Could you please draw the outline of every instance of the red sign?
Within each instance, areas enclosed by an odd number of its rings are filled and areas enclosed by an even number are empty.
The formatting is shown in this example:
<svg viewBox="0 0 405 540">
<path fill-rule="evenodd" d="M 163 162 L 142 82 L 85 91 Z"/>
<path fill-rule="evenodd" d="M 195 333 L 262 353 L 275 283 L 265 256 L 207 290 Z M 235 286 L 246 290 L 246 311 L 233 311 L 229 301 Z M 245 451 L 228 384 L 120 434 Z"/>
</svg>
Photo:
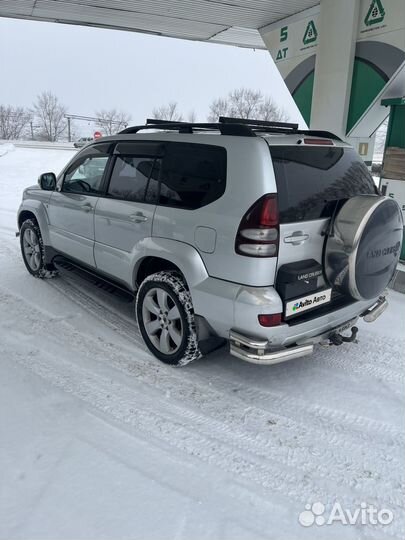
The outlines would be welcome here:
<svg viewBox="0 0 405 540">
<path fill-rule="evenodd" d="M 102 137 L 102 133 L 99 131 L 95 131 L 94 134 L 94 139 L 98 139 Z"/>
</svg>

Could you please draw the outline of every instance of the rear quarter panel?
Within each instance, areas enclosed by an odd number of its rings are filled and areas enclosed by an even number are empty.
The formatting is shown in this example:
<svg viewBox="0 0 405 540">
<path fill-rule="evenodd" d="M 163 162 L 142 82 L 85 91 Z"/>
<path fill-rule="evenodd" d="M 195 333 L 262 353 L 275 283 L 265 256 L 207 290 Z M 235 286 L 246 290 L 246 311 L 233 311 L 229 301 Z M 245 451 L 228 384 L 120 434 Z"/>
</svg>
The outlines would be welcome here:
<svg viewBox="0 0 405 540">
<path fill-rule="evenodd" d="M 156 210 L 152 232 L 153 237 L 169 238 L 192 245 L 199 251 L 210 276 L 242 284 L 257 286 L 273 285 L 274 281 L 277 258 L 255 258 L 238 255 L 235 251 L 235 238 L 242 217 L 254 202 L 266 193 L 277 192 L 268 144 L 260 137 L 213 136 L 213 137 L 195 135 L 192 142 L 207 144 L 216 144 L 225 148 L 227 152 L 227 168 L 226 189 L 224 195 L 215 202 L 196 210 L 189 210 L 160 206 Z M 200 227 L 212 230 L 209 235 L 212 239 L 207 252 L 203 242 L 198 242 L 197 238 L 201 238 Z"/>
</svg>

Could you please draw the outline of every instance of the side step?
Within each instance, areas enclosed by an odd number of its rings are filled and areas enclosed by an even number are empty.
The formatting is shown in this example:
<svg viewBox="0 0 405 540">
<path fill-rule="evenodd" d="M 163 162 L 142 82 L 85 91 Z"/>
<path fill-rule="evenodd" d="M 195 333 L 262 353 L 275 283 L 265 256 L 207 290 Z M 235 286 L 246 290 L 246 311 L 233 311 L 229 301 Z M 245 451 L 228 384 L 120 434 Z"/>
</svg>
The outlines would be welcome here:
<svg viewBox="0 0 405 540">
<path fill-rule="evenodd" d="M 66 258 L 61 256 L 56 256 L 52 262 L 57 269 L 62 274 L 73 274 L 90 283 L 96 287 L 116 297 L 122 301 L 128 303 L 132 302 L 134 299 L 134 293 L 114 281 L 109 279 Z"/>
</svg>

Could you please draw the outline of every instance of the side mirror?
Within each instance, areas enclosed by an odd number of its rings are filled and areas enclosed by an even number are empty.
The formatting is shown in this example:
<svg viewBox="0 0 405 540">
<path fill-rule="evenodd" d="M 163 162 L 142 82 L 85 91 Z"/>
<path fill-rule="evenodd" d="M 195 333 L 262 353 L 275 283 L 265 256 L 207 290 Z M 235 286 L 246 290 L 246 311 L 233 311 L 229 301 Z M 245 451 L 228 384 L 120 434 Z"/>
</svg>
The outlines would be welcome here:
<svg viewBox="0 0 405 540">
<path fill-rule="evenodd" d="M 48 172 L 50 173 L 44 173 L 40 175 L 38 179 L 38 183 L 42 190 L 50 191 L 54 191 L 56 187 L 56 177 L 54 173 L 52 172 Z"/>
</svg>

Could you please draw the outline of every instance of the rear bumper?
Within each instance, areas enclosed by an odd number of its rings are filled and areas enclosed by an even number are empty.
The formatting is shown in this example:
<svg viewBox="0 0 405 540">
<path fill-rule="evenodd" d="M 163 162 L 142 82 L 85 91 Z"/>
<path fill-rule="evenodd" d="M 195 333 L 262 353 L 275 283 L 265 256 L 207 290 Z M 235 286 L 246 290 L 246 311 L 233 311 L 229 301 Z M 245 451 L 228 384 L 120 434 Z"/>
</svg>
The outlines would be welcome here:
<svg viewBox="0 0 405 540">
<path fill-rule="evenodd" d="M 231 330 L 230 335 L 230 354 L 241 359 L 255 364 L 268 365 L 279 363 L 292 359 L 312 354 L 314 348 L 313 344 L 304 345 L 286 348 L 271 351 L 266 349 L 269 345 L 268 340 L 257 340 L 244 336 L 237 332 Z"/>
<path fill-rule="evenodd" d="M 305 356 L 312 354 L 314 349 L 314 345 L 321 342 L 328 343 L 331 335 L 343 331 L 352 327 L 358 319 L 358 315 L 342 324 L 336 326 L 311 337 L 309 337 L 300 344 L 284 347 L 274 347 L 270 340 L 249 337 L 232 329 L 229 334 L 230 346 L 230 354 L 248 362 L 263 365 L 270 365 Z M 359 315 L 367 322 L 372 322 L 384 312 L 388 305 L 388 303 L 385 297 L 380 297 L 376 303 Z"/>
<path fill-rule="evenodd" d="M 293 345 L 301 345 L 317 341 L 316 338 L 344 325 L 349 321 L 358 317 L 367 311 L 375 305 L 378 299 L 364 301 L 357 301 L 343 307 L 335 308 L 331 306 L 331 310 L 318 316 L 314 311 L 314 317 L 310 319 L 306 319 L 301 322 L 298 317 L 293 324 L 285 323 L 272 327 L 264 327 L 259 324 L 258 317 L 258 313 L 262 313 L 283 312 L 282 304 L 277 310 L 273 311 L 262 305 L 261 306 L 235 303 L 235 313 L 234 324 L 230 329 L 245 335 L 254 337 L 256 339 L 263 339 L 268 341 L 269 346 L 274 348 L 289 347 Z"/>
<path fill-rule="evenodd" d="M 363 301 L 356 301 L 339 308 L 331 306 L 330 310 L 318 315 L 314 312 L 314 318 L 301 320 L 297 318 L 294 324 L 285 323 L 272 327 L 264 327 L 259 324 L 258 315 L 282 313 L 284 308 L 282 300 L 274 287 L 250 287 L 210 277 L 190 289 L 196 314 L 204 318 L 218 336 L 228 340 L 232 331 L 256 340 L 266 341 L 271 348 L 280 349 L 292 346 L 305 345 L 313 341 L 316 337 L 343 325 L 352 319 L 357 318 L 376 304 L 379 298 Z"/>
</svg>

